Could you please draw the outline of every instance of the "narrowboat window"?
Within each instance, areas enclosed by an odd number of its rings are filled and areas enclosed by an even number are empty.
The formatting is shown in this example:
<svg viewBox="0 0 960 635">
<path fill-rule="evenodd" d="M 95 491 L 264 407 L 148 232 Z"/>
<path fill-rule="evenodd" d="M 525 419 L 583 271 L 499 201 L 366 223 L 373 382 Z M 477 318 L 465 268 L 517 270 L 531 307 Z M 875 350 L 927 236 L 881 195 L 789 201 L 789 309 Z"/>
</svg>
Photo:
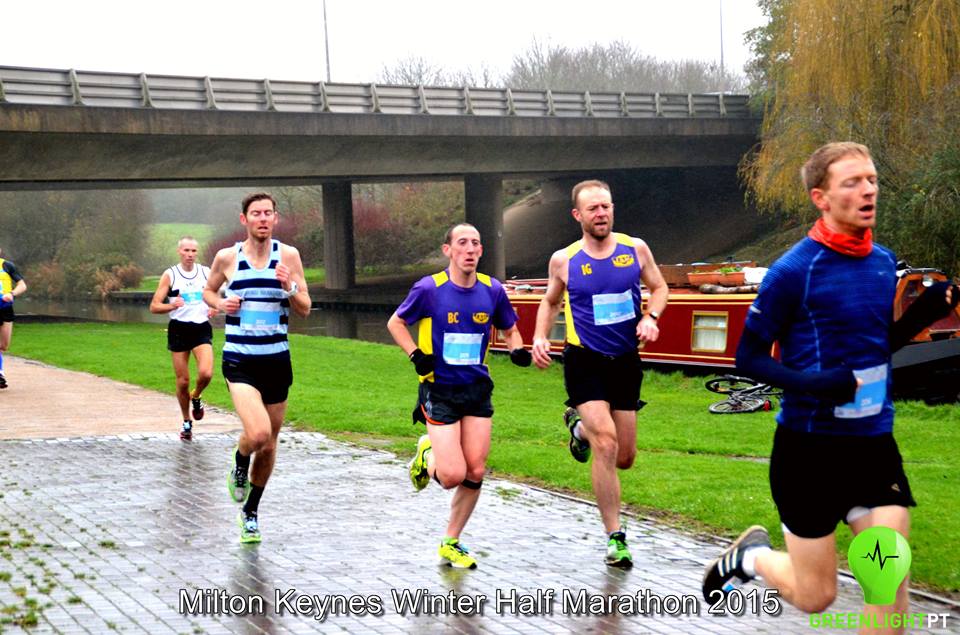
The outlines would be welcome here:
<svg viewBox="0 0 960 635">
<path fill-rule="evenodd" d="M 566 328 L 564 311 L 561 310 L 558 315 L 557 319 L 553 325 L 548 336 L 548 339 L 555 342 L 564 342 L 566 338 Z"/>
<path fill-rule="evenodd" d="M 717 312 L 713 313 L 703 312 L 693 312 L 692 350 L 697 351 L 725 352 L 727 347 L 728 312 Z"/>
</svg>

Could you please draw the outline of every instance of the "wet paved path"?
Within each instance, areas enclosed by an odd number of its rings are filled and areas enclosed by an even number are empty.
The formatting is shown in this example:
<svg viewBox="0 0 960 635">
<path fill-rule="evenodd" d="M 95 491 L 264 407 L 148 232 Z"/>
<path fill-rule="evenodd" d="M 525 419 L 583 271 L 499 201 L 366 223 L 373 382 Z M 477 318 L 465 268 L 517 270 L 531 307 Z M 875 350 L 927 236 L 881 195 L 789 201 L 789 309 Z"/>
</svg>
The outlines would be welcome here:
<svg viewBox="0 0 960 635">
<path fill-rule="evenodd" d="M 95 433 L 0 441 L 0 618 L 24 619 L 35 604 L 33 632 L 94 633 L 299 633 L 303 632 L 410 633 L 811 633 L 806 616 L 786 606 L 780 616 L 753 615 L 756 605 L 748 602 L 743 617 L 711 616 L 698 596 L 703 565 L 720 551 L 718 546 L 646 521 L 630 520 L 628 532 L 637 567 L 628 572 L 605 568 L 597 512 L 590 505 L 493 478 L 485 481 L 483 498 L 463 538 L 481 563 L 476 571 L 457 571 L 435 565 L 436 543 L 443 530 L 449 494 L 432 485 L 417 495 L 407 481 L 404 463 L 389 454 L 336 442 L 316 433 L 283 431 L 276 470 L 261 504 L 262 545 L 239 545 L 235 503 L 227 497 L 225 481 L 235 434 L 210 432 L 183 444 L 174 431 L 111 434 L 99 427 Z M 598 615 L 577 615 L 581 598 L 619 596 L 635 600 L 649 591 L 670 606 L 674 597 L 690 596 L 700 615 L 635 614 L 640 606 Z M 855 584 L 842 581 L 840 596 L 830 612 L 857 611 L 861 594 Z M 402 593 L 430 593 L 432 611 L 402 611 Z M 117 393 L 132 401 L 158 394 L 126 386 Z M 4 420 L 18 407 L 10 393 L 0 395 Z M 913 602 L 915 612 L 945 613 L 943 605 Z M 103 379 L 72 372 L 71 386 Z M 531 598 L 513 606 L 496 601 L 513 595 Z M 960 632 L 960 616 L 953 612 L 951 629 L 931 633 Z M 196 603 L 202 614 L 188 614 L 183 601 Z M 82 411 L 61 416 L 82 421 Z"/>
</svg>

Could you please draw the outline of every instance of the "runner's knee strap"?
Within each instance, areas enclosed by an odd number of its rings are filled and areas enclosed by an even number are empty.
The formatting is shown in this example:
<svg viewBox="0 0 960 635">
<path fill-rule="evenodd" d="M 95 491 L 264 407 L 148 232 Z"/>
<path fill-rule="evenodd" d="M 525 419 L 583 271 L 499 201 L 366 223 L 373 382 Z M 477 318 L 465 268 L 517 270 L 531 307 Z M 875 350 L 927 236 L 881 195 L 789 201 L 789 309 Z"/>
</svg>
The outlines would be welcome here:
<svg viewBox="0 0 960 635">
<path fill-rule="evenodd" d="M 464 479 L 461 483 L 461 485 L 469 489 L 476 490 L 480 489 L 483 481 L 481 480 L 478 482 Z"/>
</svg>

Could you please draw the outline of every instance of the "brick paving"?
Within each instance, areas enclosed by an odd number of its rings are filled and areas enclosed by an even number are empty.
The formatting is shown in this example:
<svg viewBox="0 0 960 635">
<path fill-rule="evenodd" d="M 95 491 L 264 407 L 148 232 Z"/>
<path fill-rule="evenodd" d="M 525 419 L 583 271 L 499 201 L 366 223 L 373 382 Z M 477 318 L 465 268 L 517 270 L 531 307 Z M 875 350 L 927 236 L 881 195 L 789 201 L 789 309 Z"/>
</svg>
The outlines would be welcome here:
<svg viewBox="0 0 960 635">
<path fill-rule="evenodd" d="M 211 432 L 182 443 L 173 431 L 112 434 L 98 428 L 95 434 L 0 441 L 0 618 L 22 619 L 34 605 L 38 624 L 30 632 L 91 633 L 307 633 L 311 632 L 398 633 L 811 633 L 806 616 L 785 605 L 780 616 L 755 615 L 756 603 L 747 602 L 743 616 L 709 616 L 698 592 L 704 564 L 719 552 L 719 545 L 643 520 L 629 521 L 629 535 L 636 566 L 628 572 L 606 568 L 598 515 L 594 506 L 499 479 L 487 478 L 480 504 L 463 538 L 481 564 L 475 572 L 454 570 L 436 565 L 436 545 L 444 527 L 449 495 L 434 484 L 417 494 L 407 480 L 404 462 L 390 454 L 336 442 L 317 433 L 283 431 L 276 470 L 261 503 L 262 544 L 240 545 L 236 520 L 238 507 L 227 495 L 225 483 L 235 433 Z M 657 594 L 669 608 L 675 597 L 690 596 L 700 615 L 635 614 L 616 610 L 594 615 L 576 615 L 576 601 L 584 597 L 639 596 Z M 858 611 L 860 588 L 842 578 L 839 597 L 830 612 Z M 429 594 L 430 610 L 402 611 L 397 603 L 405 592 Z M 913 601 L 914 612 L 947 613 L 949 608 L 928 601 Z M 960 632 L 960 616 L 953 611 L 951 629 L 933 629 L 933 633 Z M 15 410 L 13 401 L 0 393 L 3 416 Z M 182 599 L 198 603 L 200 615 L 185 613 Z M 126 388 L 121 394 L 136 400 L 139 389 Z M 517 596 L 515 607 L 496 601 Z M 75 373 L 74 382 L 88 381 L 89 375 Z M 74 411 L 61 417 L 82 419 L 83 413 Z M 7 623 L 3 632 L 20 629 Z"/>
</svg>

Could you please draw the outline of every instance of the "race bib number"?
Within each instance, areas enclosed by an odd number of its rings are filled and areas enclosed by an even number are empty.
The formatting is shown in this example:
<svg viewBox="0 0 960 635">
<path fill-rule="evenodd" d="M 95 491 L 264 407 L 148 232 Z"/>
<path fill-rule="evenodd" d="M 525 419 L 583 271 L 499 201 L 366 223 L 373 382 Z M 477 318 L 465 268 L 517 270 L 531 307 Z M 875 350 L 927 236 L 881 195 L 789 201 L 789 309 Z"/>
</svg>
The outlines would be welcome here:
<svg viewBox="0 0 960 635">
<path fill-rule="evenodd" d="M 181 296 L 183 299 L 185 304 L 190 305 L 194 305 L 198 304 L 202 302 L 202 291 L 191 291 L 187 292 L 182 292 Z"/>
<path fill-rule="evenodd" d="M 483 334 L 473 333 L 445 333 L 443 341 L 443 360 L 450 365 L 476 365 L 481 363 L 482 346 Z"/>
<path fill-rule="evenodd" d="M 854 375 L 864 383 L 857 390 L 853 401 L 834 408 L 834 417 L 848 419 L 872 416 L 880 413 L 884 405 L 886 394 L 888 371 L 888 366 L 885 364 L 861 370 L 854 370 Z"/>
<path fill-rule="evenodd" d="M 247 330 L 272 330 L 279 326 L 280 322 L 280 316 L 279 305 L 275 303 L 268 303 L 245 300 L 241 303 L 240 314 L 240 328 Z"/>
<path fill-rule="evenodd" d="M 622 293 L 614 294 L 598 294 L 592 296 L 593 304 L 594 322 L 597 326 L 614 324 L 634 319 L 636 315 L 631 291 L 627 290 Z"/>
</svg>

